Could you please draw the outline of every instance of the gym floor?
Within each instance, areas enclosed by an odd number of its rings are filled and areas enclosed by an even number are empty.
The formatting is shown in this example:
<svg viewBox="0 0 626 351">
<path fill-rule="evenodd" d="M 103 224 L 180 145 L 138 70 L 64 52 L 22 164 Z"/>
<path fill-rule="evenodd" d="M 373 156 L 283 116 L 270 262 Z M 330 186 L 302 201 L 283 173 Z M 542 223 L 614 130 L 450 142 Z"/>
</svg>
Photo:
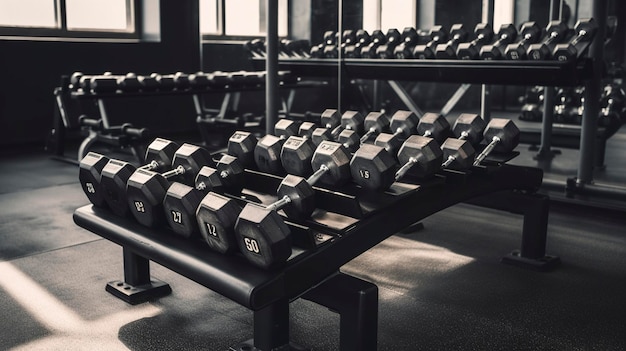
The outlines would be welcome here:
<svg viewBox="0 0 626 351">
<path fill-rule="evenodd" d="M 460 204 L 425 219 L 423 231 L 395 235 L 343 267 L 342 271 L 377 284 L 379 288 L 378 350 L 626 350 L 626 216 L 622 213 L 553 201 L 549 221 L 547 253 L 561 257 L 562 265 L 552 272 L 538 273 L 500 264 L 500 257 L 519 247 L 522 219 L 517 215 Z M 75 225 L 72 220 L 73 210 L 88 203 L 79 185 L 76 166 L 52 160 L 40 150 L 22 151 L 7 150 L 0 154 L 0 328 L 0 350 L 222 350 L 252 337 L 252 312 L 157 264 L 151 264 L 153 276 L 171 284 L 173 294 L 152 302 L 131 306 L 107 293 L 104 288 L 108 281 L 122 278 L 122 248 Z M 319 350 L 337 350 L 339 315 L 311 302 L 298 300 L 291 304 L 292 340 L 297 344 Z M 605 176 L 624 185 L 626 138 L 625 127 L 609 141 Z M 565 150 L 551 165 L 575 176 L 577 150 Z M 523 154 L 516 162 L 533 163 L 532 157 Z"/>
</svg>

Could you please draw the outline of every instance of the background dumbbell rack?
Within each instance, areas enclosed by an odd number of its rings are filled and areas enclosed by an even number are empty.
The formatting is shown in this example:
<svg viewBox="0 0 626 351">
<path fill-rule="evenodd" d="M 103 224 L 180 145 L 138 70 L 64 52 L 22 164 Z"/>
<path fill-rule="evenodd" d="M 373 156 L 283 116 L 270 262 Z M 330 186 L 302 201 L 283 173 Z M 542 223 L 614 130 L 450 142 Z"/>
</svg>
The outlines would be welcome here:
<svg viewBox="0 0 626 351">
<path fill-rule="evenodd" d="M 154 261 L 254 311 L 255 346 L 266 350 L 281 346 L 289 341 L 289 302 L 302 297 L 334 309 L 347 295 L 355 297 L 346 306 L 360 306 L 339 310 L 343 317 L 366 318 L 360 323 L 345 324 L 341 331 L 341 345 L 352 345 L 355 350 L 361 345 L 376 346 L 376 317 L 377 293 L 376 286 L 338 272 L 340 267 L 390 236 L 418 222 L 428 216 L 460 202 L 465 202 L 524 215 L 521 249 L 505 256 L 502 261 L 535 270 L 547 270 L 558 264 L 559 258 L 545 255 L 549 199 L 536 193 L 542 181 L 542 171 L 534 168 L 501 164 L 492 160 L 467 172 L 444 171 L 430 181 L 420 184 L 416 182 L 398 183 L 386 193 L 365 192 L 355 187 L 336 189 L 315 188 L 317 209 L 310 220 L 289 223 L 297 246 L 284 267 L 271 272 L 252 266 L 242 255 L 224 255 L 210 251 L 202 242 L 185 239 L 163 229 L 156 230 L 143 227 L 131 220 L 114 216 L 110 211 L 89 205 L 77 209 L 74 214 L 76 224 L 122 246 L 124 251 L 124 279 L 110 282 L 107 286 L 108 291 L 132 304 L 171 293 L 170 285 L 150 278 L 149 261 Z M 254 184 L 253 188 L 245 191 L 247 200 L 235 196 L 242 202 L 255 198 L 270 202 L 273 198 L 262 199 L 263 194 L 273 194 L 281 178 L 247 169 L 245 184 Z M 368 296 L 368 305 L 352 305 L 358 297 Z M 336 284 L 345 283 L 350 294 L 343 296 Z M 334 294 L 326 295 L 328 286 L 335 286 Z"/>
</svg>

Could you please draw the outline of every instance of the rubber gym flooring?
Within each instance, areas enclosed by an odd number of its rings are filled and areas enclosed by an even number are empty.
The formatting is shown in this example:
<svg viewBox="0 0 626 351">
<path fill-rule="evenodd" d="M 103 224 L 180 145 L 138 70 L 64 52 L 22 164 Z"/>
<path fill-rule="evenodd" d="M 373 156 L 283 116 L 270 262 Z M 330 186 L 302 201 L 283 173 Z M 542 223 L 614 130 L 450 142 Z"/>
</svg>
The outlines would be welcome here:
<svg viewBox="0 0 626 351">
<path fill-rule="evenodd" d="M 519 247 L 522 219 L 517 215 L 460 204 L 425 219 L 423 230 L 393 236 L 343 267 L 343 271 L 375 283 L 379 288 L 378 350 L 626 350 L 626 217 L 623 213 L 554 202 L 550 213 L 547 253 L 561 257 L 562 265 L 553 272 L 539 273 L 499 264 L 500 257 Z M 40 150 L 29 152 L 8 151 L 0 155 L 0 331 L 0 350 L 222 350 L 252 337 L 252 312 L 171 271 L 153 263 L 152 275 L 171 284 L 174 293 L 157 301 L 131 306 L 105 292 L 105 282 L 122 278 L 122 251 L 120 247 L 76 226 L 72 220 L 73 210 L 88 203 L 78 183 L 76 166 L 52 160 Z M 317 350 L 337 350 L 339 315 L 311 302 L 298 300 L 291 304 L 292 341 Z M 607 172 L 625 175 L 626 134 L 623 130 L 608 142 Z M 555 166 L 571 167 L 570 157 L 577 160 L 573 149 L 554 162 Z"/>
</svg>

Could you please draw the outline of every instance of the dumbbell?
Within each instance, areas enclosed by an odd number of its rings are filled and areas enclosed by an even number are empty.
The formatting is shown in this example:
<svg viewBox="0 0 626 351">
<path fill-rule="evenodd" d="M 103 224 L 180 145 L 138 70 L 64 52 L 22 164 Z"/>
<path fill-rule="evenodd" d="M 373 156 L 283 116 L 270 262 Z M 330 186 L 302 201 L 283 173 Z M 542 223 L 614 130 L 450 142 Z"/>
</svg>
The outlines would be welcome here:
<svg viewBox="0 0 626 351">
<path fill-rule="evenodd" d="M 519 143 L 520 133 L 518 128 L 511 119 L 493 118 L 488 124 L 483 133 L 483 139 L 489 143 L 487 145 L 483 150 L 476 158 L 473 164 L 474 166 L 478 166 L 492 151 L 503 152 L 512 152 Z"/>
<path fill-rule="evenodd" d="M 100 93 L 115 93 L 118 89 L 118 76 L 114 76 L 111 72 L 106 72 L 102 75 L 86 76 L 81 76 L 79 85 L 85 92 Z"/>
<path fill-rule="evenodd" d="M 475 39 L 469 42 L 459 44 L 456 51 L 456 55 L 457 59 L 463 59 L 468 60 L 475 59 L 479 58 L 480 50 L 483 46 L 491 42 L 494 34 L 491 25 L 484 23 L 480 23 L 475 26 L 474 32 L 475 34 Z"/>
<path fill-rule="evenodd" d="M 130 72 L 125 75 L 117 77 L 117 84 L 120 91 L 127 92 L 138 92 L 142 87 L 141 83 L 140 83 L 136 74 L 132 72 Z"/>
<path fill-rule="evenodd" d="M 556 44 L 564 40 L 568 32 L 568 27 L 566 23 L 558 20 L 550 21 L 546 29 L 546 35 L 544 40 L 540 43 L 531 44 L 528 48 L 527 55 L 528 58 L 534 60 L 544 60 L 549 58 Z"/>
<path fill-rule="evenodd" d="M 384 44 L 377 47 L 375 57 L 383 59 L 387 59 L 394 58 L 394 51 L 396 47 L 402 42 L 402 36 L 399 31 L 395 28 L 389 28 L 386 34 L 386 41 Z"/>
<path fill-rule="evenodd" d="M 138 74 L 137 79 L 138 81 L 141 86 L 141 90 L 147 92 L 157 91 L 159 88 L 159 84 L 155 78 L 151 76 L 139 75 Z"/>
<path fill-rule="evenodd" d="M 321 53 L 322 53 L 321 57 L 328 58 L 338 58 L 338 46 L 337 48 L 338 36 L 339 34 L 333 31 L 328 31 L 324 33 L 324 44 L 321 49 Z M 310 54 L 313 56 L 313 53 Z"/>
<path fill-rule="evenodd" d="M 576 35 L 567 43 L 561 43 L 556 45 L 552 54 L 553 58 L 559 61 L 571 61 L 577 59 L 584 51 L 592 40 L 598 28 L 597 22 L 592 18 L 588 19 L 582 19 L 578 21 L 575 27 Z"/>
<path fill-rule="evenodd" d="M 266 55 L 264 45 L 262 40 L 260 39 L 252 39 L 254 40 L 249 40 L 245 42 L 244 42 L 243 46 L 247 51 L 251 53 L 253 57 L 260 58 L 264 58 Z"/>
<path fill-rule="evenodd" d="M 467 39 L 468 34 L 463 24 L 455 24 L 451 26 L 450 33 L 450 39 L 446 43 L 438 44 L 435 49 L 435 57 L 438 59 L 454 59 L 456 56 L 456 50 L 459 44 Z"/>
<path fill-rule="evenodd" d="M 281 119 L 276 123 L 275 128 L 274 135 L 268 134 L 261 138 L 257 143 L 254 149 L 254 160 L 259 170 L 263 172 L 275 174 L 280 174 L 284 172 L 281 162 L 280 155 L 285 140 L 291 136 L 297 135 L 298 129 L 296 122 L 286 119 Z"/>
<path fill-rule="evenodd" d="M 344 58 L 361 58 L 361 52 L 362 48 L 368 45 L 371 41 L 369 33 L 363 29 L 359 29 L 356 33 L 356 42 L 352 45 L 347 45 L 344 50 Z"/>
<path fill-rule="evenodd" d="M 462 140 L 468 140 L 471 145 L 478 145 L 482 141 L 484 129 L 486 128 L 486 123 L 480 116 L 476 114 L 462 113 L 456 120 L 452 129 L 452 133 L 457 139 Z"/>
<path fill-rule="evenodd" d="M 101 183 L 101 171 L 110 160 L 108 157 L 94 152 L 88 152 L 81 160 L 79 164 L 79 180 L 82 188 L 85 194 L 93 205 L 99 207 L 106 207 L 107 205 L 106 201 L 104 198 L 102 189 L 100 185 Z"/>
<path fill-rule="evenodd" d="M 288 217 L 300 219 L 310 216 L 315 208 L 313 184 L 319 181 L 337 185 L 345 183 L 350 177 L 348 152 L 338 143 L 326 141 L 318 145 L 312 162 L 316 172 L 307 179 L 293 175 L 287 175 L 278 187 L 277 192 L 278 201 L 266 206 L 248 203 L 242 210 L 235 224 L 235 236 L 241 251 L 248 260 L 255 265 L 267 269 L 271 269 L 282 265 L 290 257 L 292 248 L 290 230 L 276 211 L 282 209 Z"/>
<path fill-rule="evenodd" d="M 501 59 L 503 56 L 503 52 L 507 45 L 511 43 L 516 40 L 517 34 L 517 30 L 513 24 L 502 24 L 498 32 L 498 39 L 492 44 L 485 45 L 481 47 L 480 52 L 480 59 L 493 60 Z"/>
<path fill-rule="evenodd" d="M 419 119 L 414 113 L 404 110 L 398 110 L 391 117 L 389 128 L 392 133 L 379 133 L 375 139 L 374 144 L 383 147 L 392 155 L 396 153 L 401 144 L 403 139 L 408 137 L 415 132 Z"/>
<path fill-rule="evenodd" d="M 239 193 L 243 185 L 243 178 L 244 168 L 236 157 L 226 154 L 216 162 L 215 167 L 205 166 L 201 168 L 196 176 L 194 187 L 175 182 L 168 189 L 163 201 L 163 205 L 168 224 L 175 233 L 187 238 L 196 237 L 199 233 L 207 242 L 207 228 L 198 226 L 197 214 L 205 193 L 212 191 L 216 191 L 235 193 Z"/>
<path fill-rule="evenodd" d="M 504 51 L 504 58 L 511 60 L 522 60 L 526 59 L 527 47 L 532 44 L 538 42 L 541 38 L 542 31 L 538 24 L 533 21 L 522 23 L 519 32 L 519 37 L 522 37 L 518 42 L 509 44 L 506 47 Z"/>
<path fill-rule="evenodd" d="M 401 38 L 401 43 L 394 48 L 393 54 L 395 58 L 400 59 L 404 59 L 413 58 L 413 51 L 415 47 L 418 43 L 420 38 L 420 34 L 412 27 L 405 27 L 402 33 Z"/>
<path fill-rule="evenodd" d="M 389 127 L 390 123 L 389 117 L 383 112 L 369 112 L 364 119 L 364 127 L 365 133 L 360 139 L 361 144 L 366 142 L 372 135 L 376 135 L 381 133 Z"/>
<path fill-rule="evenodd" d="M 342 52 L 342 54 L 345 54 L 346 48 L 355 45 L 357 41 L 356 32 L 351 29 L 347 29 L 343 31 L 342 36 L 340 48 Z"/>
<path fill-rule="evenodd" d="M 436 25 L 430 29 L 430 39 L 429 43 L 416 45 L 412 53 L 414 58 L 421 59 L 430 59 L 435 58 L 435 49 L 437 45 L 443 43 L 447 40 L 448 34 L 445 28 L 440 25 Z"/>
<path fill-rule="evenodd" d="M 363 58 L 370 58 L 368 59 L 376 58 L 376 51 L 378 47 L 386 43 L 387 39 L 385 35 L 382 31 L 377 29 L 372 32 L 370 36 L 370 43 L 362 48 L 360 52 L 360 57 Z"/>
<path fill-rule="evenodd" d="M 165 221 L 165 214 L 163 206 L 163 201 L 171 185 L 168 180 L 178 176 L 183 184 L 190 185 L 194 183 L 195 176 L 204 165 L 213 165 L 214 163 L 209 152 L 204 149 L 194 145 L 188 144 L 183 144 L 176 152 L 173 159 L 172 164 L 173 169 L 163 174 L 145 170 L 136 170 L 127 181 L 127 193 L 128 205 L 131 209 L 131 212 L 139 223 L 145 226 L 152 227 L 156 227 Z M 173 219 L 182 220 L 183 215 L 190 219 L 190 213 L 180 213 L 181 217 Z M 179 216 L 177 213 L 171 213 L 168 215 Z"/>
<path fill-rule="evenodd" d="M 311 122 L 304 122 L 300 124 L 298 132 L 299 136 L 311 141 L 315 147 L 322 141 L 327 140 L 332 140 L 333 138 L 331 132 L 329 128 L 318 127 L 315 123 Z"/>
<path fill-rule="evenodd" d="M 145 156 L 146 164 L 137 168 L 130 163 L 119 160 L 110 160 L 101 171 L 101 187 L 103 191 L 103 196 L 108 206 L 116 215 L 124 217 L 128 215 L 130 211 L 127 198 L 127 183 L 132 174 L 138 170 L 155 171 L 161 171 L 171 166 L 177 149 L 179 148 L 178 144 L 170 140 L 157 138 L 148 145 Z"/>
</svg>

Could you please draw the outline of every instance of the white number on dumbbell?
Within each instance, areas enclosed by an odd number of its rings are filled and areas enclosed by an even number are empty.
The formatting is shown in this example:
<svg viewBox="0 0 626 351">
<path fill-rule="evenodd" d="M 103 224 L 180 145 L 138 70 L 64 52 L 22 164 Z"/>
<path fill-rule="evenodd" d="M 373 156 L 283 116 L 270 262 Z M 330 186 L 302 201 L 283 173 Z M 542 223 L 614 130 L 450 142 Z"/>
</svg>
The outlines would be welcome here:
<svg viewBox="0 0 626 351">
<path fill-rule="evenodd" d="M 361 169 L 360 168 L 359 173 L 361 177 L 361 178 L 368 179 L 370 178 L 370 174 L 369 170 L 365 169 Z"/>
<path fill-rule="evenodd" d="M 141 212 L 143 213 L 145 212 L 145 208 L 143 202 L 139 201 L 136 201 L 134 202 L 137 212 Z"/>
<path fill-rule="evenodd" d="M 244 237 L 244 242 L 247 250 L 254 253 L 260 253 L 259 247 L 257 242 L 255 239 Z"/>
<path fill-rule="evenodd" d="M 218 237 L 217 229 L 216 226 L 210 223 L 204 223 L 206 224 L 207 232 L 211 235 L 215 237 Z"/>
<path fill-rule="evenodd" d="M 93 194 L 93 193 L 97 192 L 95 190 L 95 188 L 92 183 L 86 183 L 86 187 L 88 192 Z"/>
<path fill-rule="evenodd" d="M 172 210 L 171 212 L 172 214 L 174 224 L 175 223 L 182 224 L 182 216 L 181 212 L 175 211 Z"/>
</svg>

